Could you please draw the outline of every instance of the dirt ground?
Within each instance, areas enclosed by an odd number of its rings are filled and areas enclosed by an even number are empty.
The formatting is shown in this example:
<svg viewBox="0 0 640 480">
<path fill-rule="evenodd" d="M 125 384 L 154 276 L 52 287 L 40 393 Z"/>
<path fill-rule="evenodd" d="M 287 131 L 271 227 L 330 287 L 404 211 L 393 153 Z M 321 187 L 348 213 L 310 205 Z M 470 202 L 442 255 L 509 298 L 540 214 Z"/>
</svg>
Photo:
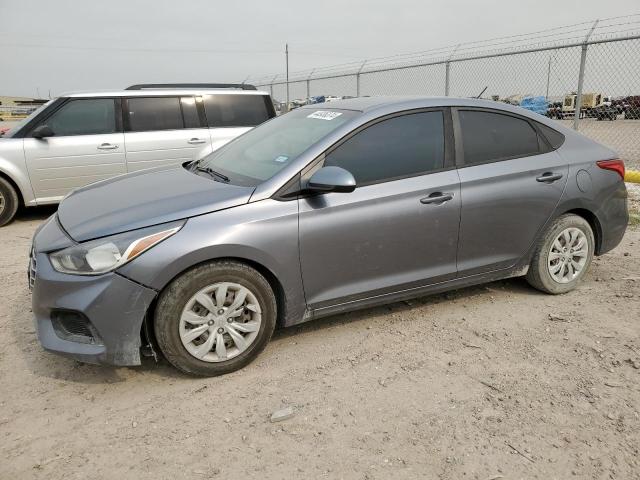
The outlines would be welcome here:
<svg viewBox="0 0 640 480">
<path fill-rule="evenodd" d="M 142 367 L 113 369 L 82 364 L 44 352 L 35 339 L 26 280 L 27 255 L 33 230 L 53 209 L 22 213 L 16 222 L 0 230 L 0 479 L 196 479 L 283 478 L 380 479 L 392 478 L 449 479 L 640 479 L 640 227 L 631 227 L 619 248 L 595 261 L 587 278 L 575 292 L 559 297 L 546 296 L 516 279 L 343 315 L 280 331 L 256 362 L 235 374 L 209 379 L 186 378 L 166 364 L 147 360 Z M 270 414 L 287 405 L 295 409 L 295 417 L 271 424 Z"/>
</svg>

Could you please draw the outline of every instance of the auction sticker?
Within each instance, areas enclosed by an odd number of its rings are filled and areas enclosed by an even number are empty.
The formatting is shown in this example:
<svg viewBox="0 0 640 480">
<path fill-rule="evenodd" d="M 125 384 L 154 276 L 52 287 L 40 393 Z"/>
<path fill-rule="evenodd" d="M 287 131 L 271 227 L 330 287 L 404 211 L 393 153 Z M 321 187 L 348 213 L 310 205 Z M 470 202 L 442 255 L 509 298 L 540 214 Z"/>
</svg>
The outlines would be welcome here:
<svg viewBox="0 0 640 480">
<path fill-rule="evenodd" d="M 306 117 L 309 118 L 325 120 L 332 120 L 343 114 L 340 112 L 330 111 L 324 110 L 320 110 L 322 111 L 316 111 Z"/>
</svg>

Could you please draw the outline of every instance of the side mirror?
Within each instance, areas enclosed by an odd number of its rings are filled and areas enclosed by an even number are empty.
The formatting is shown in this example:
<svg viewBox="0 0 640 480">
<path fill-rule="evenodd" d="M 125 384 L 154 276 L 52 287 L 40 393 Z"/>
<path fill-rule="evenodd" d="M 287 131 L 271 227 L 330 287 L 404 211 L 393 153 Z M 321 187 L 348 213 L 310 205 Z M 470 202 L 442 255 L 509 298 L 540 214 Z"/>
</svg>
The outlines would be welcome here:
<svg viewBox="0 0 640 480">
<path fill-rule="evenodd" d="M 54 136 L 55 134 L 51 128 L 47 125 L 41 125 L 39 126 L 33 130 L 32 135 L 33 138 L 41 139 Z"/>
<path fill-rule="evenodd" d="M 312 191 L 319 192 L 339 192 L 348 193 L 354 191 L 356 187 L 356 181 L 352 174 L 346 170 L 342 168 L 334 166 L 328 166 L 320 169 L 314 173 L 308 181 L 307 188 Z"/>
</svg>

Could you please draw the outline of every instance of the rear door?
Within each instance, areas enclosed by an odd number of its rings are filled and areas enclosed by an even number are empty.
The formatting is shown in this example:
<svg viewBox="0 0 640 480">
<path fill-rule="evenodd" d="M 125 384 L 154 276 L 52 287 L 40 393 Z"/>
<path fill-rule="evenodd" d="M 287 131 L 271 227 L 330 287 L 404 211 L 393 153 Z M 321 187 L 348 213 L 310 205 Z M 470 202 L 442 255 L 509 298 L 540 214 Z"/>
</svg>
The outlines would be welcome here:
<svg viewBox="0 0 640 480">
<path fill-rule="evenodd" d="M 486 109 L 460 109 L 454 110 L 454 124 L 456 128 L 456 159 L 462 160 L 459 170 L 462 204 L 458 258 L 459 277 L 511 267 L 524 256 L 556 208 L 566 184 L 568 175 L 568 165 L 550 145 L 534 123 L 524 117 Z"/>
<path fill-rule="evenodd" d="M 41 139 L 32 138 L 29 134 L 24 140 L 24 151 L 31 182 L 38 204 L 58 202 L 72 189 L 121 174 L 126 173 L 124 141 L 120 120 L 119 99 L 109 98 L 72 98 L 35 126 L 48 125 L 54 132 L 54 136 Z"/>
<path fill-rule="evenodd" d="M 244 91 L 203 95 L 206 117 L 209 128 L 213 151 L 217 149 L 243 133 L 275 116 L 275 111 L 270 96 L 260 94 L 248 93 Z"/>
<path fill-rule="evenodd" d="M 175 165 L 201 158 L 211 151 L 211 143 L 208 130 L 197 106 L 197 99 L 193 96 L 163 96 L 161 97 L 131 97 L 124 100 L 124 118 L 127 170 L 130 172 L 148 168 Z"/>
</svg>

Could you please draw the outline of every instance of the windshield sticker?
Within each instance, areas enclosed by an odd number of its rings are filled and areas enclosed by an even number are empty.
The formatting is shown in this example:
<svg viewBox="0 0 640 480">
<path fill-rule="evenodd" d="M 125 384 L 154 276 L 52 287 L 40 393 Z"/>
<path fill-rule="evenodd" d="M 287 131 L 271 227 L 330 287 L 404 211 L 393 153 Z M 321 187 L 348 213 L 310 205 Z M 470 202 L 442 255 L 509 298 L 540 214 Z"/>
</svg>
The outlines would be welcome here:
<svg viewBox="0 0 640 480">
<path fill-rule="evenodd" d="M 321 111 L 316 111 L 306 117 L 309 118 L 325 120 L 332 120 L 343 114 L 341 112 L 329 111 L 323 110 Z"/>
<path fill-rule="evenodd" d="M 284 155 L 280 155 L 274 159 L 274 162 L 281 163 L 282 163 L 286 162 L 289 158 L 289 157 Z"/>
</svg>

